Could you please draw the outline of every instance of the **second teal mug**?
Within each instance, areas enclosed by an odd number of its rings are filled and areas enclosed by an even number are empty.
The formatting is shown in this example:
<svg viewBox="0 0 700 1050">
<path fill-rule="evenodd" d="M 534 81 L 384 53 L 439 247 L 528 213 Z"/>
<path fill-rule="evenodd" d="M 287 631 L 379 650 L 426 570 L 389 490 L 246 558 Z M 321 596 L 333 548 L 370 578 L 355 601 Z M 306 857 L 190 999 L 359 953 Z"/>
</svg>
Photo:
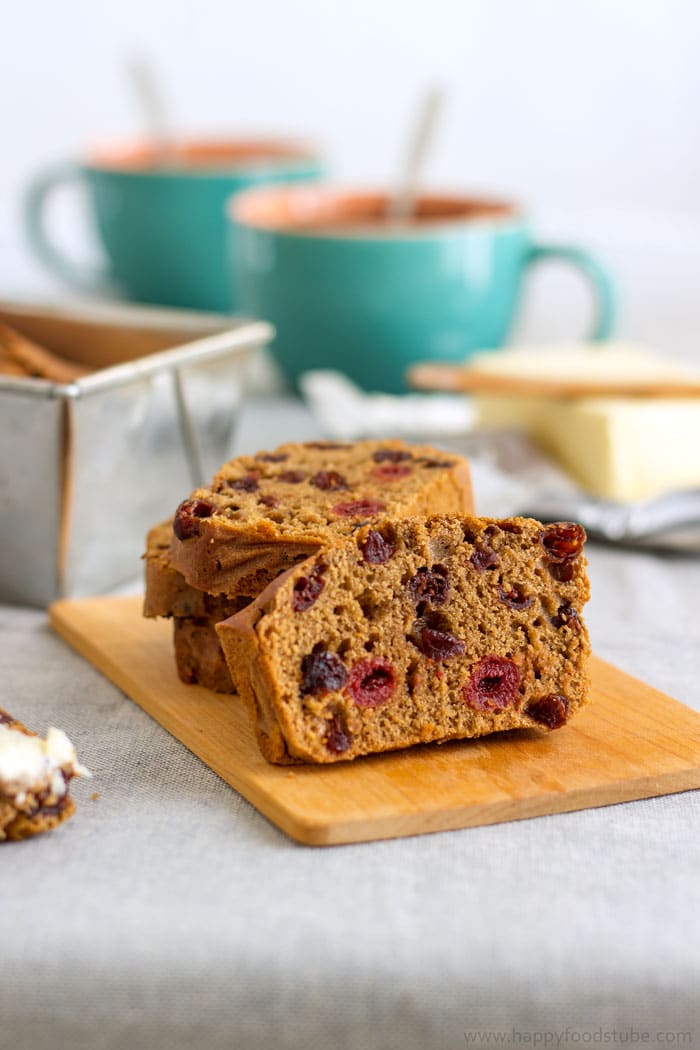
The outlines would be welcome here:
<svg viewBox="0 0 700 1050">
<path fill-rule="evenodd" d="M 113 291 L 135 301 L 215 311 L 238 309 L 228 275 L 225 205 L 230 195 L 260 184 L 311 180 L 322 176 L 322 164 L 316 155 L 304 147 L 276 140 L 244 141 L 198 141 L 173 146 L 164 157 L 155 154 L 153 148 L 140 144 L 112 146 L 94 152 L 87 160 L 57 165 L 34 178 L 25 201 L 25 219 L 30 242 L 40 261 L 61 279 L 83 293 Z M 87 190 L 88 206 L 107 260 L 103 272 L 94 272 L 71 261 L 55 243 L 47 227 L 47 209 L 56 189 L 67 183 L 79 183 Z"/>
<path fill-rule="evenodd" d="M 512 203 L 446 195 L 430 195 L 419 199 L 415 218 L 402 224 L 386 221 L 387 197 L 379 193 L 338 191 L 318 185 L 250 190 L 230 202 L 232 275 L 236 300 L 244 312 L 270 320 L 278 330 L 272 353 L 292 383 L 307 369 L 335 367 L 366 389 L 393 392 L 405 391 L 404 376 L 409 365 L 421 360 L 462 361 L 473 351 L 502 346 L 514 320 L 526 271 L 543 260 L 560 260 L 578 267 L 589 280 L 597 303 L 593 339 L 608 338 L 613 324 L 614 298 L 611 282 L 599 263 L 579 246 L 538 244 L 523 213 Z"/>
</svg>

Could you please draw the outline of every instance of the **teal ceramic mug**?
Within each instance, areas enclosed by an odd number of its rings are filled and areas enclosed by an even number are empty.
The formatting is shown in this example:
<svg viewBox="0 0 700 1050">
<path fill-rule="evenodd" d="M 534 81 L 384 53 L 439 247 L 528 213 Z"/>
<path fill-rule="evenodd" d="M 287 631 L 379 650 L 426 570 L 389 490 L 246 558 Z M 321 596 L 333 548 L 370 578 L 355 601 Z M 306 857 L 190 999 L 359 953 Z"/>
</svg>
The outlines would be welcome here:
<svg viewBox="0 0 700 1050">
<path fill-rule="evenodd" d="M 237 300 L 244 311 L 271 321 L 278 330 L 273 352 L 285 375 L 294 383 L 303 371 L 314 368 L 339 368 L 365 389 L 401 392 L 407 367 L 420 360 L 463 361 L 472 351 L 498 347 L 506 340 L 520 300 L 524 276 L 533 264 L 546 260 L 560 260 L 576 266 L 589 280 L 597 305 L 593 339 L 608 338 L 613 323 L 614 297 L 610 280 L 595 259 L 580 247 L 537 244 L 521 211 L 514 204 L 448 195 L 427 195 L 418 201 L 415 219 L 405 223 L 386 221 L 387 197 L 379 193 L 340 191 L 319 186 L 257 189 L 243 194 L 230 202 L 232 277 Z"/>
<path fill-rule="evenodd" d="M 25 202 L 25 222 L 32 247 L 42 264 L 79 291 L 104 293 L 110 289 L 135 301 L 226 312 L 238 308 L 228 277 L 225 205 L 230 195 L 260 184 L 316 179 L 323 174 L 321 162 L 311 149 L 277 140 L 234 141 L 191 141 L 169 149 L 166 156 L 155 155 L 153 148 L 139 143 L 102 148 L 83 162 L 58 165 L 37 176 L 28 191 Z M 55 243 L 47 228 L 48 205 L 58 187 L 79 181 L 86 189 L 89 206 L 107 262 L 104 272 L 93 272 L 69 260 Z"/>
</svg>

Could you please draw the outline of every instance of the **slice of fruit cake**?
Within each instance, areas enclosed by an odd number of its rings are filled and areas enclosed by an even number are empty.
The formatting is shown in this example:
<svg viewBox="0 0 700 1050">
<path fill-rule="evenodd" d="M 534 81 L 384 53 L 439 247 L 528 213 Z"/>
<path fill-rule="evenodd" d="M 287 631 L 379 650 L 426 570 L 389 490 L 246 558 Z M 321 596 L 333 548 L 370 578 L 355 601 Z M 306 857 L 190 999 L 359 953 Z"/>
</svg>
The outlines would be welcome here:
<svg viewBox="0 0 700 1050">
<path fill-rule="evenodd" d="M 275 580 L 250 606 L 216 626 L 232 677 L 253 711 L 261 750 L 269 761 L 328 763 L 426 742 L 475 737 L 502 730 L 559 728 L 587 702 L 589 638 L 580 612 L 589 595 L 582 526 L 571 523 L 543 524 L 523 517 L 503 520 L 458 516 L 439 516 L 428 519 L 386 520 L 361 527 L 346 543 L 325 549 Z"/>
</svg>

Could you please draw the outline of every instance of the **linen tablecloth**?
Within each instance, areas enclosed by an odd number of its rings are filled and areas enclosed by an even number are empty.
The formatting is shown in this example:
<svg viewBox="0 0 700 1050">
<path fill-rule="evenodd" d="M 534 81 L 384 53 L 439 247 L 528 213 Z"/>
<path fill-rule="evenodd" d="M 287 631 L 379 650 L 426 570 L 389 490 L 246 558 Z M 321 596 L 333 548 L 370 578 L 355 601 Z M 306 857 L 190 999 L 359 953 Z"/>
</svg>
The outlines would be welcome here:
<svg viewBox="0 0 700 1050">
<path fill-rule="evenodd" d="M 54 833 L 0 848 L 0 1049 L 5 1050 L 100 1050 L 117 1046 L 137 1050 L 284 1048 L 462 1048 L 469 1045 L 556 1046 L 626 1042 L 690 1047 L 700 1034 L 700 794 L 694 792 L 583 812 L 373 844 L 316 849 L 295 845 L 51 632 L 42 612 L 4 606 L 0 611 L 0 703 L 40 730 L 52 723 L 67 730 L 95 779 L 75 784 L 76 817 Z M 626 552 L 590 545 L 592 596 L 587 618 L 596 653 L 700 710 L 700 560 Z M 259 414 L 243 443 L 251 448 L 278 441 L 280 420 Z M 298 413 L 295 437 L 314 432 Z"/>
</svg>

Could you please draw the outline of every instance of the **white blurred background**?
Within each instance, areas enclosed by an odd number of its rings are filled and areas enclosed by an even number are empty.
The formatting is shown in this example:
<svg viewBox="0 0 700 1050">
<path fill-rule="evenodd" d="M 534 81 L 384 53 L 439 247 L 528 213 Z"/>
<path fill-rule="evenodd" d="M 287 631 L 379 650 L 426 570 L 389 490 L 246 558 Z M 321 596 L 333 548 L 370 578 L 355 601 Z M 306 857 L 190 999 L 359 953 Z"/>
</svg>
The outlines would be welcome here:
<svg viewBox="0 0 700 1050">
<path fill-rule="evenodd" d="M 176 123 L 183 132 L 264 132 L 303 136 L 321 145 L 338 180 L 369 183 L 390 181 L 400 161 L 412 110 L 426 86 L 441 85 L 449 95 L 426 176 L 432 185 L 499 191 L 526 202 L 541 237 L 576 240 L 594 248 L 616 276 L 620 294 L 620 332 L 690 355 L 700 356 L 700 6 L 693 0 L 425 0 L 153 0 L 64 0 L 57 4 L 2 0 L 2 50 L 0 77 L 3 147 L 0 168 L 0 294 L 59 296 L 61 290 L 32 263 L 21 227 L 21 195 L 33 172 L 54 160 L 78 156 L 95 140 L 141 132 L 140 116 L 123 68 L 130 54 L 150 58 L 162 81 Z M 533 276 L 518 338 L 548 339 L 582 334 L 589 321 L 589 297 L 577 277 L 553 266 Z M 55 208 L 56 235 L 80 258 L 95 252 L 76 200 L 64 199 Z"/>
</svg>

